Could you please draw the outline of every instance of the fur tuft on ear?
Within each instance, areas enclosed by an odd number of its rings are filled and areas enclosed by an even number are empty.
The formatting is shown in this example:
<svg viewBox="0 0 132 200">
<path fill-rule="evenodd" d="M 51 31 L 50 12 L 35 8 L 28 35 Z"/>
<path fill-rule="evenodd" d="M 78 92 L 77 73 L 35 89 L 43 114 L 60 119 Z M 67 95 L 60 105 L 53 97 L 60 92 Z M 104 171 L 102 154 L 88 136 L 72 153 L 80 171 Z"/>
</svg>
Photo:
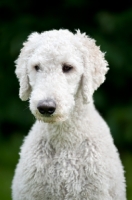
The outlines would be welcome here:
<svg viewBox="0 0 132 200">
<path fill-rule="evenodd" d="M 20 98 L 24 101 L 28 100 L 28 99 L 30 95 L 31 89 L 28 78 L 27 69 L 27 62 L 31 55 L 34 51 L 36 48 L 39 38 L 38 39 L 39 34 L 37 32 L 33 32 L 35 33 L 30 34 L 27 41 L 23 43 L 23 49 L 22 47 L 21 52 L 18 58 L 15 62 L 16 66 L 16 68 L 15 72 L 20 84 L 20 88 L 19 93 Z"/>
<path fill-rule="evenodd" d="M 105 75 L 107 72 L 109 68 L 108 67 L 107 68 L 108 64 L 104 57 L 105 54 L 101 52 L 100 48 L 95 44 L 95 40 L 92 39 L 85 34 L 86 33 L 81 34 L 80 31 L 81 30 L 77 30 L 76 36 L 77 36 L 81 43 L 82 44 L 80 49 L 83 53 L 84 63 L 84 72 L 82 79 L 82 94 L 84 102 L 84 103 L 88 103 L 92 100 L 92 96 L 95 90 L 103 83 L 105 79 Z"/>
</svg>

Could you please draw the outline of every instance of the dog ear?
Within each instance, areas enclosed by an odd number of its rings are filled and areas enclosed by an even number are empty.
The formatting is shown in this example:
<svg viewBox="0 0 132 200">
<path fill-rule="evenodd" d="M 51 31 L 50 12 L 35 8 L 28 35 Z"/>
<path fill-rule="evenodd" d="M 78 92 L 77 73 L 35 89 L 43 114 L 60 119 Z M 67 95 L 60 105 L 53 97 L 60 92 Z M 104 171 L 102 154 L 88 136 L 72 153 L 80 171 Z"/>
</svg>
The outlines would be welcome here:
<svg viewBox="0 0 132 200">
<path fill-rule="evenodd" d="M 86 35 L 84 32 L 82 35 L 78 29 L 76 36 L 79 38 L 81 45 L 80 51 L 81 50 L 83 54 L 84 64 L 84 73 L 82 79 L 82 94 L 84 102 L 85 103 L 87 103 L 91 101 L 92 100 L 92 96 L 95 90 L 104 82 L 105 78 L 105 74 L 106 74 L 108 70 L 107 66 L 108 64 L 104 57 L 105 54 L 101 52 L 100 48 L 95 44 L 95 40 L 94 40 L 87 36 Z"/>
<path fill-rule="evenodd" d="M 35 32 L 30 35 L 29 34 L 28 40 L 24 43 L 23 44 L 23 48 L 21 50 L 20 54 L 18 58 L 15 62 L 16 66 L 16 68 L 15 72 L 20 84 L 20 88 L 19 93 L 20 98 L 24 101 L 28 100 L 28 99 L 30 95 L 31 89 L 28 78 L 27 69 L 27 64 L 28 60 L 33 52 L 34 52 L 36 45 L 35 47 L 35 42 L 38 38 L 39 34 Z"/>
</svg>

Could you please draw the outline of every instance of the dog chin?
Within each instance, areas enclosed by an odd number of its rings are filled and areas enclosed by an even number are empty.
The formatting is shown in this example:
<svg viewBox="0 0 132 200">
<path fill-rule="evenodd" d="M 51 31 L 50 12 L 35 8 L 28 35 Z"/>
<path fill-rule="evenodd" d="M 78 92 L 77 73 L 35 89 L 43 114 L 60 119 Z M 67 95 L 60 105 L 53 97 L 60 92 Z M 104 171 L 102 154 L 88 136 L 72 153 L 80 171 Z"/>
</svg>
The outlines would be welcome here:
<svg viewBox="0 0 132 200">
<path fill-rule="evenodd" d="M 55 115 L 47 116 L 39 115 L 38 113 L 34 115 L 37 120 L 45 123 L 60 123 L 67 120 L 67 118 L 63 116 L 59 115 Z"/>
</svg>

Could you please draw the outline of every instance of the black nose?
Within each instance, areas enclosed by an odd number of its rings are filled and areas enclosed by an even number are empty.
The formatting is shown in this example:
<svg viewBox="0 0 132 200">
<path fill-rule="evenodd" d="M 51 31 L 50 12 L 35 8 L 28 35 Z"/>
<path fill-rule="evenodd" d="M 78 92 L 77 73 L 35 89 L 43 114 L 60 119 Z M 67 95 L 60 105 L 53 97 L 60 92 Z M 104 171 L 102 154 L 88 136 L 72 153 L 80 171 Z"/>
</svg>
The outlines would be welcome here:
<svg viewBox="0 0 132 200">
<path fill-rule="evenodd" d="M 43 100 L 39 101 L 38 106 L 37 104 L 37 108 L 41 114 L 46 115 L 50 115 L 54 113 L 56 109 L 56 103 L 51 99 L 47 99 L 49 100 Z"/>
</svg>

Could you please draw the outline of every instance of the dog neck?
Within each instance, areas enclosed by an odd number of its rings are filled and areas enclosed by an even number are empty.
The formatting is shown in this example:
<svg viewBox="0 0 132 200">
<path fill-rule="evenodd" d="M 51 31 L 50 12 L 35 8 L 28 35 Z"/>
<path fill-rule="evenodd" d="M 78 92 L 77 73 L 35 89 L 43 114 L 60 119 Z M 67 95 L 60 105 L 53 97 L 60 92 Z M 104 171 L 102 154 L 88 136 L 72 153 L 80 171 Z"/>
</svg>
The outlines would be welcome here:
<svg viewBox="0 0 132 200">
<path fill-rule="evenodd" d="M 49 131 L 47 131 L 51 134 L 46 136 L 50 144 L 57 150 L 57 149 L 61 149 L 61 147 L 66 149 L 70 149 L 73 147 L 79 146 L 83 141 L 87 133 L 87 132 L 91 132 L 89 130 L 85 130 L 85 126 L 82 126 L 82 124 L 89 123 L 91 123 L 90 116 L 91 116 L 91 112 L 94 112 L 95 109 L 92 101 L 87 104 L 82 103 L 83 99 L 81 98 L 76 98 L 75 106 L 73 111 L 70 114 L 70 115 L 67 120 L 57 123 L 47 124 L 47 127 Z"/>
</svg>

